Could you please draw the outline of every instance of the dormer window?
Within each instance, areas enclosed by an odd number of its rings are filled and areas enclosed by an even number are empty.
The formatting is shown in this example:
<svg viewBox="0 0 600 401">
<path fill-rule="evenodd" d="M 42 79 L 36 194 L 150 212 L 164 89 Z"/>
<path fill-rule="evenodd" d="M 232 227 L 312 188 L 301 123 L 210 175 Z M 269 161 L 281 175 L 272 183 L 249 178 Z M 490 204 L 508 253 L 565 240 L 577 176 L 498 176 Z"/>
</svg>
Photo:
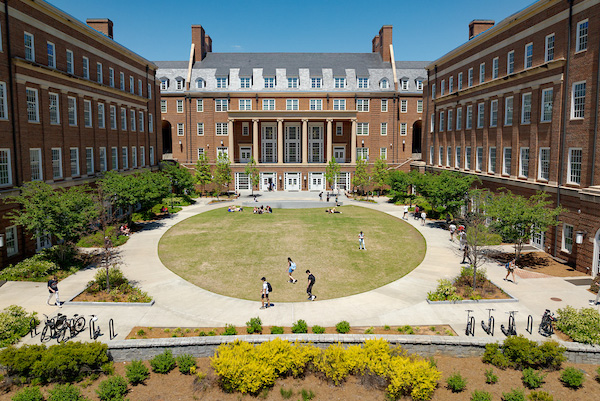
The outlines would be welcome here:
<svg viewBox="0 0 600 401">
<path fill-rule="evenodd" d="M 389 81 L 385 78 L 380 81 L 380 89 L 388 89 L 389 87 Z"/>
<path fill-rule="evenodd" d="M 357 85 L 359 89 L 368 89 L 369 85 L 369 78 L 358 78 L 357 81 Z"/>
<path fill-rule="evenodd" d="M 227 88 L 227 78 L 225 77 L 218 77 L 216 78 L 217 88 Z"/>
<path fill-rule="evenodd" d="M 418 79 L 414 82 L 416 83 L 416 89 L 420 91 L 424 90 L 423 89 L 423 81 L 422 79 Z"/>
<path fill-rule="evenodd" d="M 205 88 L 205 82 L 202 78 L 198 78 L 196 81 L 196 88 L 199 89 Z"/>
<path fill-rule="evenodd" d="M 267 88 L 274 88 L 275 86 L 275 78 L 273 77 L 265 77 L 264 80 L 264 87 Z"/>
<path fill-rule="evenodd" d="M 184 88 L 185 80 L 180 78 L 176 80 L 176 90 L 184 90 Z"/>
<path fill-rule="evenodd" d="M 401 90 L 408 90 L 408 86 L 409 82 L 408 79 L 402 79 L 401 82 Z"/>
<path fill-rule="evenodd" d="M 160 89 L 163 90 L 167 90 L 168 88 L 169 80 L 167 78 L 163 78 L 159 81 L 161 81 Z"/>
</svg>

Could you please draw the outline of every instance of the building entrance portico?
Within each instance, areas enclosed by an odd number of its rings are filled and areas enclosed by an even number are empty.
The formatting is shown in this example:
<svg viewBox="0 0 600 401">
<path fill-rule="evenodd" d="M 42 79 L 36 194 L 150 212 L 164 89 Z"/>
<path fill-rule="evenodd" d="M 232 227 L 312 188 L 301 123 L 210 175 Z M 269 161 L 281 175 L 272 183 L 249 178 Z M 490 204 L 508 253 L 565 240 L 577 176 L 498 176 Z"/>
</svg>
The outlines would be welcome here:
<svg viewBox="0 0 600 401">
<path fill-rule="evenodd" d="M 301 186 L 301 174 L 299 173 L 285 173 L 285 188 L 283 188 L 287 191 L 299 191 Z"/>
<path fill-rule="evenodd" d="M 269 172 L 271 173 L 260 173 L 260 190 L 264 191 L 268 191 L 270 186 L 271 186 L 273 190 L 277 190 L 277 174 L 275 173 Z"/>
<path fill-rule="evenodd" d="M 326 189 L 325 186 L 325 180 L 324 173 L 320 172 L 316 173 L 309 173 L 309 188 L 307 188 L 311 191 L 323 191 Z"/>
</svg>

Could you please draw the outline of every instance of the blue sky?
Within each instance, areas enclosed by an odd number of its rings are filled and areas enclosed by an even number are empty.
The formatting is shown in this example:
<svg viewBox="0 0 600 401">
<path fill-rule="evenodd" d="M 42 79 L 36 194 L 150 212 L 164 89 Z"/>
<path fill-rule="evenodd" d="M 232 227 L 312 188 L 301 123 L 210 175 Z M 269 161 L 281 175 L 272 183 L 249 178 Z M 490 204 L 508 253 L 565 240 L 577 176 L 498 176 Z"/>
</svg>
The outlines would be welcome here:
<svg viewBox="0 0 600 401">
<path fill-rule="evenodd" d="M 393 25 L 393 41 L 396 60 L 434 60 L 468 40 L 468 23 L 474 19 L 492 19 L 497 22 L 531 4 L 533 0 L 456 0 L 451 2 L 442 0 L 389 0 L 369 2 L 350 0 L 293 1 L 285 0 L 266 0 L 258 2 L 235 0 L 190 1 L 186 0 L 167 1 L 149 0 L 49 0 L 52 4 L 82 21 L 88 18 L 110 18 L 114 23 L 114 40 L 150 60 L 188 60 L 191 41 L 191 24 L 200 24 L 213 39 L 213 52 L 370 52 L 372 39 L 383 25 Z M 365 4 L 373 4 L 371 9 Z"/>
</svg>

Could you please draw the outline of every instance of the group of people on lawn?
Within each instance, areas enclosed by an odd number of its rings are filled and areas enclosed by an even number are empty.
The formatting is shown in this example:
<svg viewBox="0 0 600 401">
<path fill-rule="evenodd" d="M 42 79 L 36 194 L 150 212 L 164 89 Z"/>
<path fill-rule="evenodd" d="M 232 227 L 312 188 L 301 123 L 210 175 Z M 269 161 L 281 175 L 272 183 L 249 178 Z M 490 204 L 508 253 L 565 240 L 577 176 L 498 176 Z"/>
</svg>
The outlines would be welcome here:
<svg viewBox="0 0 600 401">
<path fill-rule="evenodd" d="M 274 305 L 270 304 L 269 295 L 272 290 L 271 284 L 265 280 L 267 279 L 263 276 L 261 279 L 262 283 L 261 298 L 262 304 L 260 309 L 268 308 Z M 308 300 L 314 301 L 316 299 L 316 295 L 312 294 L 312 289 L 314 284 L 316 280 L 314 275 L 309 271 L 311 270 L 306 270 L 307 277 L 308 281 L 306 292 L 308 296 Z M 296 268 L 296 265 L 289 256 L 288 258 L 288 265 L 287 270 L 289 279 L 289 283 L 293 284 L 297 283 L 298 280 L 293 277 L 292 275 Z"/>
</svg>

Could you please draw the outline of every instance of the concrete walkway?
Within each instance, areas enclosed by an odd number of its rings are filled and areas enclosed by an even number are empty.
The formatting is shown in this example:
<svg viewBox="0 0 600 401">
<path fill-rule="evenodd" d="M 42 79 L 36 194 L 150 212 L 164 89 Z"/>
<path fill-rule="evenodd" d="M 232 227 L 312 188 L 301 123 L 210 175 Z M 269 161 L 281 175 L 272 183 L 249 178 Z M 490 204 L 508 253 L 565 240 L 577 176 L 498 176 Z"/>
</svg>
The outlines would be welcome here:
<svg viewBox="0 0 600 401">
<path fill-rule="evenodd" d="M 309 325 L 332 326 L 342 320 L 347 320 L 353 326 L 402 325 L 432 325 L 449 324 L 459 335 L 464 336 L 467 309 L 472 309 L 476 320 L 475 336 L 486 336 L 479 323 L 488 316 L 487 308 L 495 308 L 496 328 L 495 337 L 503 338 L 499 325 L 508 322 L 508 311 L 516 310 L 517 333 L 540 340 L 537 330 L 541 316 L 546 308 L 555 311 L 568 305 L 578 308 L 587 306 L 592 297 L 585 286 L 577 286 L 561 278 L 550 277 L 533 273 L 517 272 L 517 284 L 503 280 L 506 270 L 494 262 L 485 266 L 489 279 L 518 300 L 514 302 L 491 302 L 444 304 L 429 304 L 426 300 L 427 292 L 435 290 L 438 278 L 454 278 L 460 271 L 461 254 L 456 243 L 450 242 L 448 232 L 438 227 L 435 221 L 429 221 L 423 226 L 411 217 L 404 221 L 419 230 L 427 242 L 427 252 L 422 264 L 401 279 L 379 288 L 361 294 L 335 299 L 311 302 L 277 303 L 275 308 L 260 310 L 260 302 L 244 300 L 214 294 L 191 284 L 164 267 L 158 255 L 158 243 L 163 234 L 173 225 L 196 214 L 234 204 L 239 205 L 252 199 L 248 190 L 236 201 L 208 205 L 205 198 L 167 219 L 152 223 L 139 232 L 133 234 L 127 243 L 119 248 L 122 269 L 126 277 L 133 281 L 156 300 L 154 306 L 108 305 L 64 305 L 60 312 L 66 314 L 98 315 L 103 335 L 100 341 L 108 341 L 108 320 L 112 318 L 115 324 L 116 339 L 124 339 L 134 326 L 167 327 L 206 327 L 230 324 L 242 326 L 252 317 L 259 316 L 264 325 L 290 326 L 297 319 L 305 319 Z M 51 315 L 58 311 L 56 307 L 46 306 L 47 292 L 45 283 L 9 282 L 0 288 L 0 309 L 12 304 L 21 305 L 28 310 Z M 59 283 L 61 300 L 68 300 L 80 292 L 93 277 L 96 269 L 90 268 L 71 276 Z M 278 201 L 319 202 L 317 192 L 261 192 L 257 203 L 266 205 Z M 341 195 L 339 200 L 345 204 L 356 205 L 381 211 L 402 219 L 402 207 L 387 203 L 385 198 L 381 198 L 375 203 L 353 201 Z M 532 336 L 525 332 L 528 315 L 534 318 L 534 330 Z M 39 343 L 39 337 L 23 339 L 25 343 Z M 90 337 L 83 332 L 76 339 L 85 340 Z M 321 202 L 323 208 L 333 205 L 332 203 Z"/>
</svg>

